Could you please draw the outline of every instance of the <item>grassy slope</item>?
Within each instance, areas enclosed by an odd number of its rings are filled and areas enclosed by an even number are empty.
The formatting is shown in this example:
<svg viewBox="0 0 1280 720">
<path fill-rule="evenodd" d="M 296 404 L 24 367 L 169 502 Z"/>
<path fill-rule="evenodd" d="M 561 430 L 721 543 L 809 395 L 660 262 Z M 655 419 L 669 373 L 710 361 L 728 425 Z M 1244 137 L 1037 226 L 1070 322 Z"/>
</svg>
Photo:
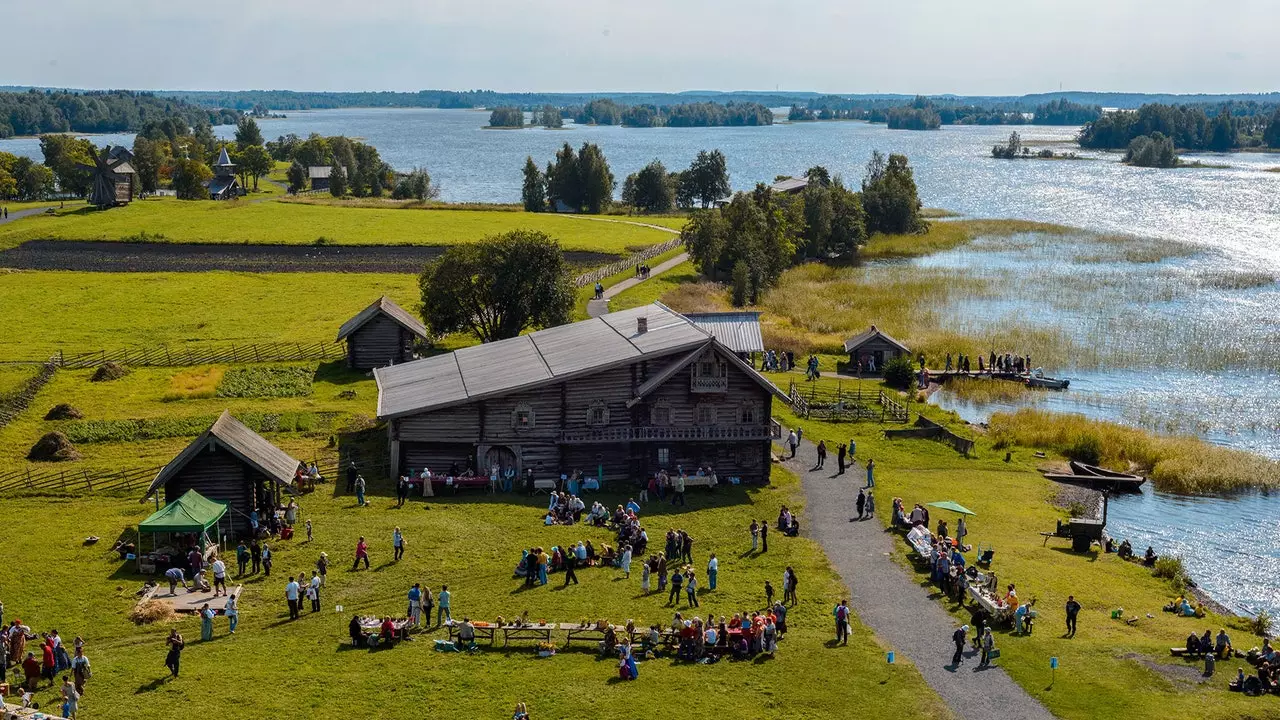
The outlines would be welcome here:
<svg viewBox="0 0 1280 720">
<path fill-rule="evenodd" d="M 578 289 L 575 310 L 575 319 L 585 319 L 587 315 L 587 305 L 594 295 L 594 288 L 591 284 Z M 610 310 L 614 311 L 628 308 L 635 305 L 618 305 L 618 299 L 636 292 L 660 278 L 643 282 L 629 290 L 625 291 L 610 301 Z M 607 289 L 619 283 L 635 276 L 634 270 L 629 268 L 602 280 L 601 284 Z M 649 267 L 655 267 L 661 263 L 685 251 L 682 246 L 663 253 L 648 261 Z"/>
<path fill-rule="evenodd" d="M 622 254 L 630 250 L 665 241 L 670 235 L 664 231 L 622 224 L 605 225 L 548 214 L 497 211 L 411 210 L 351 207 L 283 202 L 187 202 L 164 198 L 140 201 L 104 212 L 86 209 L 60 212 L 57 216 L 38 216 L 0 227 L 0 250 L 32 239 L 119 240 L 133 237 L 144 231 L 150 235 L 162 235 L 167 242 L 309 244 L 322 236 L 338 244 L 451 245 L 474 241 L 484 236 L 519 228 L 543 231 L 558 239 L 566 249 Z"/>
<path fill-rule="evenodd" d="M 419 293 L 414 275 L 360 274 L 259 274 L 218 272 L 196 273 L 100 273 L 0 271 L 0 295 L 4 300 L 8 331 L 0 340 L 0 359 L 43 359 L 60 349 L 70 352 L 192 342 L 244 343 L 280 341 L 299 342 L 332 341 L 340 324 L 384 293 L 412 311 L 418 303 Z"/>
<path fill-rule="evenodd" d="M 638 284 L 614 297 L 610 302 L 610 309 L 616 311 L 623 310 L 651 303 L 659 299 L 680 285 L 697 281 L 698 275 L 691 262 L 684 262 L 660 275 L 654 276 L 649 280 Z M 656 260 L 650 266 L 657 266 Z"/>
<path fill-rule="evenodd" d="M 678 664 L 667 658 L 643 662 L 638 682 L 616 682 L 616 662 L 598 659 L 588 643 L 575 644 L 549 660 L 537 659 L 529 642 L 470 655 L 433 653 L 430 635 L 387 652 L 348 649 L 345 629 L 351 613 L 403 614 L 405 593 L 412 582 L 451 586 L 455 614 L 491 620 L 528 611 L 530 618 L 575 623 L 584 618 L 669 623 L 674 609 L 664 607 L 666 598 L 640 596 L 638 573 L 628 580 L 612 569 L 580 570 L 581 584 L 562 591 L 557 584 L 524 592 L 510 576 L 522 546 L 611 540 L 604 530 L 545 528 L 537 521 L 543 501 L 476 496 L 426 503 L 417 498 L 400 511 L 377 487 L 371 508 L 358 509 L 347 495 L 332 496 L 331 485 L 302 500 L 302 516 L 315 522 L 316 542 L 275 542 L 276 572 L 268 582 L 255 577 L 246 583 L 239 633 L 231 637 L 219 618 L 214 641 L 202 644 L 194 618 L 177 623 L 188 642 L 181 680 L 164 681 L 164 626 L 134 627 L 123 618 L 139 583 L 105 548 L 125 528 L 145 517 L 149 508 L 131 499 L 4 499 L 6 522 L 0 525 L 0 539 L 12 559 L 0 566 L 7 613 L 41 630 L 56 626 L 66 637 L 84 636 L 95 671 L 80 709 L 93 718 L 169 717 L 195 705 L 209 716 L 281 716 L 302 711 L 313 718 L 392 717 L 505 718 L 516 701 L 526 701 L 538 717 L 606 720 L 660 715 L 678 698 L 682 717 L 773 718 L 844 717 L 851 697 L 868 717 L 944 718 L 950 715 L 909 664 L 885 665 L 881 649 L 865 627 L 856 624 L 850 646 L 830 649 L 830 608 L 843 591 L 816 544 L 806 539 L 776 539 L 768 555 L 749 556 L 745 528 L 752 517 L 775 517 L 781 503 L 798 504 L 796 480 L 779 471 L 772 489 L 692 494 L 688 510 L 650 504 L 643 514 L 655 535 L 672 526 L 685 527 L 695 538 L 695 563 L 701 571 L 711 550 L 721 557 L 719 590 L 703 594 L 701 614 L 729 614 L 761 604 L 763 580 L 778 582 L 785 565 L 793 565 L 802 579 L 801 602 L 788 616 L 792 631 L 774 659 L 701 666 Z M 323 597 L 324 612 L 289 623 L 281 595 L 286 575 L 308 571 L 322 549 L 336 562 Z M 344 564 L 359 534 L 370 539 L 374 571 L 349 574 Z M 407 559 L 391 565 L 389 541 L 393 525 L 403 528 L 408 541 Z M 78 539 L 91 533 L 105 538 L 98 546 L 83 547 Z M 30 567 L 42 567 L 40 583 L 28 582 Z M 38 700 L 51 703 L 54 692 L 44 689 Z"/>
<path fill-rule="evenodd" d="M 882 437 L 883 426 L 872 423 L 831 424 L 809 420 L 799 421 L 785 411 L 778 414 L 784 423 L 801 422 L 806 438 L 825 439 L 830 444 L 856 438 L 859 463 L 874 457 L 877 467 L 877 504 L 880 520 L 887 523 L 892 497 L 902 497 L 907 505 L 951 499 L 977 512 L 969 524 L 971 543 L 995 546 L 994 567 L 1002 583 L 1016 582 L 1021 599 L 1036 598 L 1040 615 L 1036 633 L 1029 637 L 998 636 L 1002 664 L 1021 685 L 1062 718 L 1118 717 L 1159 720 L 1203 718 L 1236 718 L 1263 711 L 1257 700 L 1226 691 L 1226 681 L 1244 661 L 1220 662 L 1216 678 L 1197 686 L 1199 664 L 1186 665 L 1169 657 L 1167 648 L 1183 644 L 1188 632 L 1222 628 L 1225 619 L 1217 617 L 1195 620 L 1177 618 L 1159 610 L 1175 593 L 1165 582 L 1152 577 L 1149 570 L 1101 553 L 1080 555 L 1070 552 L 1067 541 L 1054 539 L 1045 544 L 1038 532 L 1054 530 L 1056 520 L 1066 515 L 1051 505 L 1055 487 L 1034 471 L 1036 460 L 1029 451 L 1017 450 L 1010 464 L 981 437 L 975 459 L 966 460 L 943 444 L 924 440 L 890 441 Z M 1084 605 L 1076 639 L 1062 640 L 1065 599 L 1071 593 Z M 1149 660 L 1178 667 L 1190 681 L 1174 682 L 1141 664 Z M 1141 618 L 1136 627 L 1108 619 L 1111 610 L 1118 607 Z M 1229 630 L 1239 648 L 1261 643 L 1241 629 Z M 896 559 L 916 571 L 907 555 L 905 541 L 897 540 Z M 1050 690 L 1049 656 L 1061 658 L 1055 684 Z M 944 518 L 954 526 L 954 515 L 934 510 L 933 521 Z M 946 602 L 946 607 L 967 623 L 969 616 Z M 934 419 L 945 420 L 949 417 L 929 408 Z M 785 387 L 787 376 L 773 376 L 774 381 Z M 973 437 L 972 429 L 959 429 L 960 433 Z M 846 389 L 858 381 L 844 380 Z"/>
</svg>

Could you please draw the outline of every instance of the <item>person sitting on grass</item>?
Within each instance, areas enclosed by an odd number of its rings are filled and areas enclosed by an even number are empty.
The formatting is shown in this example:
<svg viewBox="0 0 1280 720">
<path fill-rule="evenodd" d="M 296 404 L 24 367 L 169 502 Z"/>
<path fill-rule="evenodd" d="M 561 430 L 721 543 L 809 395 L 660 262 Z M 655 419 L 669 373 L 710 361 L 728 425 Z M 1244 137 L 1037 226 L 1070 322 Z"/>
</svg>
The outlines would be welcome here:
<svg viewBox="0 0 1280 720">
<path fill-rule="evenodd" d="M 1158 558 L 1153 549 L 1153 547 L 1149 546 L 1146 551 L 1143 561 L 1144 566 L 1154 566 Z"/>
<path fill-rule="evenodd" d="M 1121 542 L 1117 551 L 1118 556 L 1122 559 L 1127 560 L 1133 557 L 1133 551 L 1131 543 L 1126 539 Z"/>
<path fill-rule="evenodd" d="M 1187 637 L 1185 645 L 1185 652 L 1186 656 L 1198 656 L 1201 652 L 1200 639 L 1193 630 Z"/>
</svg>

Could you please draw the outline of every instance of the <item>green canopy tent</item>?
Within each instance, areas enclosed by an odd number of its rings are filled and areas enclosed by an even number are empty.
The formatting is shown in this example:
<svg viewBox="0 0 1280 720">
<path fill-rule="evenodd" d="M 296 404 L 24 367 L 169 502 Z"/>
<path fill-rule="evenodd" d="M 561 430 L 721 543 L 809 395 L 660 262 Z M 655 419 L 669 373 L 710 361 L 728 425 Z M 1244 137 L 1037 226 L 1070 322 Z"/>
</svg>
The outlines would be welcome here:
<svg viewBox="0 0 1280 720">
<path fill-rule="evenodd" d="M 139 533 L 151 533 L 153 538 L 153 550 L 155 546 L 154 538 L 157 534 L 168 533 L 186 533 L 205 534 L 211 528 L 216 528 L 220 539 L 219 521 L 227 514 L 228 508 L 226 503 L 210 500 L 194 490 L 188 490 L 185 494 L 156 511 L 139 524 Z"/>
</svg>

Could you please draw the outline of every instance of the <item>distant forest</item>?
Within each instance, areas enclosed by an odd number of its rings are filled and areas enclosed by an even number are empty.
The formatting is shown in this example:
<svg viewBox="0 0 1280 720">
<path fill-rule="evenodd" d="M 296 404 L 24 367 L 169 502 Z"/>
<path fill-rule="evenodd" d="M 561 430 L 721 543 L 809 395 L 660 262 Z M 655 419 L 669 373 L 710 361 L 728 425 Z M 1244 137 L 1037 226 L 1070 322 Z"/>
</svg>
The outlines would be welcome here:
<svg viewBox="0 0 1280 720">
<path fill-rule="evenodd" d="M 1099 105 L 1087 106 L 1059 98 L 1037 106 L 1031 111 L 1024 110 L 1016 103 L 998 103 L 991 105 L 964 104 L 957 99 L 918 97 L 906 105 L 883 100 L 862 100 L 831 96 L 815 98 L 804 106 L 792 104 L 788 117 L 793 122 L 845 119 L 858 119 L 887 124 L 890 129 L 930 130 L 945 125 L 1019 125 L 1027 124 L 1080 125 L 1100 117 L 1103 111 Z"/>
<path fill-rule="evenodd" d="M 568 109 L 578 124 L 619 125 L 631 127 L 704 127 L 727 126 L 760 126 L 773 124 L 773 113 L 766 105 L 755 102 L 702 102 L 660 106 L 650 104 L 630 105 L 621 105 L 610 99 L 592 100 L 581 107 Z"/>
<path fill-rule="evenodd" d="M 33 90 L 14 93 L 0 92 L 0 138 L 16 135 L 34 135 L 63 132 L 97 133 L 137 131 L 149 122 L 156 122 L 172 117 L 182 118 L 189 125 L 236 123 L 242 113 L 234 110 L 209 110 L 177 99 L 162 97 L 149 93 L 123 91 L 79 92 L 61 91 L 51 92 Z"/>
<path fill-rule="evenodd" d="M 1170 139 L 1175 147 L 1183 150 L 1224 152 L 1241 148 L 1265 146 L 1280 149 L 1280 105 L 1252 102 L 1225 103 L 1216 108 L 1200 106 L 1153 104 L 1144 105 L 1138 109 L 1107 113 L 1083 127 L 1079 137 L 1080 147 L 1098 149 L 1131 149 L 1132 143 L 1140 138 L 1158 136 Z"/>
</svg>

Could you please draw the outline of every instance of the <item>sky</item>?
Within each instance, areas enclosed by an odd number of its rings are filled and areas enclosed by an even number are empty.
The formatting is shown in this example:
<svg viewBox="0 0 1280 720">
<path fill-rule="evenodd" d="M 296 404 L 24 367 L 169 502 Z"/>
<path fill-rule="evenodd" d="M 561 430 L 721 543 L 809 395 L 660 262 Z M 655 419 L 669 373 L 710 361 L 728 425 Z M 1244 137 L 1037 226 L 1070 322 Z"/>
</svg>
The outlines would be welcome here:
<svg viewBox="0 0 1280 720">
<path fill-rule="evenodd" d="M 357 90 L 481 89 L 550 92 L 595 91 L 780 90 L 840 93 L 893 93 L 1008 95 L 1065 90 L 1144 92 L 1265 92 L 1280 89 L 1280 3 L 1273 0 L 881 0 L 287 0 L 258 0 L 227 4 L 166 0 L 0 0 L 5 61 L 0 68 L 0 85 L 183 90 L 248 89 Z"/>
</svg>

